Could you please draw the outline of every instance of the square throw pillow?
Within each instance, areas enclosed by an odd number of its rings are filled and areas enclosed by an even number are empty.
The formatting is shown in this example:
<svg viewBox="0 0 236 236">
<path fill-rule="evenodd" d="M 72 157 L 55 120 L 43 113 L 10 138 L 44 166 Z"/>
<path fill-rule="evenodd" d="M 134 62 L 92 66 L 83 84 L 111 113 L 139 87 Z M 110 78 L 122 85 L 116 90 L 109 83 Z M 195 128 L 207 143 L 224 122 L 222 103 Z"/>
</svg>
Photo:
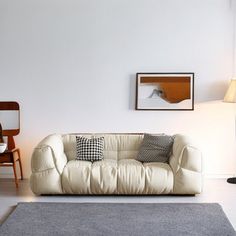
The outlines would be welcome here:
<svg viewBox="0 0 236 236">
<path fill-rule="evenodd" d="M 77 160 L 94 161 L 99 161 L 103 159 L 104 141 L 104 137 L 94 138 L 89 139 L 81 136 L 76 136 L 76 158 Z"/>
<path fill-rule="evenodd" d="M 141 162 L 161 162 L 166 163 L 170 160 L 169 159 L 171 153 L 174 140 L 175 139 L 171 136 L 166 135 L 162 134 L 160 135 L 156 135 L 144 134 L 144 137 L 138 153 L 137 160 Z"/>
</svg>

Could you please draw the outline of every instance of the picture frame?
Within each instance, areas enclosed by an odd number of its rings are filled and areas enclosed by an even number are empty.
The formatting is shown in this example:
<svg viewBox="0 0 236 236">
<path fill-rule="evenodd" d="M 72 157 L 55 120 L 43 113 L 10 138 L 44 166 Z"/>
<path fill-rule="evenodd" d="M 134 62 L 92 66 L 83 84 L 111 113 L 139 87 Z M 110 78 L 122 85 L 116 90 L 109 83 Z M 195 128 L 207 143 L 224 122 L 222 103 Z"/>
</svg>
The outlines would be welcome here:
<svg viewBox="0 0 236 236">
<path fill-rule="evenodd" d="M 135 110 L 158 110 L 162 111 L 179 110 L 194 110 L 194 73 L 180 73 L 136 73 L 136 95 Z"/>
</svg>

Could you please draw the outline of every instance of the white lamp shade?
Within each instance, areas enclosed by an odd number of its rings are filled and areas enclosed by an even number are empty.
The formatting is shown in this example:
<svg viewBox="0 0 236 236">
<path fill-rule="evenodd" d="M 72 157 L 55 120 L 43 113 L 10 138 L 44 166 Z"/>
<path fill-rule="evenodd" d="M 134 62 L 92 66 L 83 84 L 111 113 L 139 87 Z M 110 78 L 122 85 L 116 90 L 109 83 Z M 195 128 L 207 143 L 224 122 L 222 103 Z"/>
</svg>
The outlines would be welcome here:
<svg viewBox="0 0 236 236">
<path fill-rule="evenodd" d="M 236 79 L 232 79 L 229 86 L 227 91 L 226 93 L 223 101 L 226 102 L 236 103 Z"/>
</svg>

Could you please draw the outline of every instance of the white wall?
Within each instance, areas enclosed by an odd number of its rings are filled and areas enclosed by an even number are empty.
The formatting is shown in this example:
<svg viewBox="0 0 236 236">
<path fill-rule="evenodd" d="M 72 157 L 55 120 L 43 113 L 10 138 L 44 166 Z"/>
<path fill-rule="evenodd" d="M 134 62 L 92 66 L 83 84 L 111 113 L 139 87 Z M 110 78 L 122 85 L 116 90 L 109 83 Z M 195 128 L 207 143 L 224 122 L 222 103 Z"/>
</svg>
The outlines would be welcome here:
<svg viewBox="0 0 236 236">
<path fill-rule="evenodd" d="M 84 132 L 147 132 L 186 133 L 193 137 L 202 150 L 205 158 L 205 173 L 209 175 L 228 175 L 236 173 L 236 157 L 234 127 L 234 115 L 235 109 L 232 104 L 225 104 L 220 101 L 225 93 L 229 80 L 233 74 L 233 9 L 231 0 L 74 0 L 0 0 L 0 75 L 1 87 L 0 100 L 17 100 L 21 106 L 21 133 L 16 140 L 21 149 L 26 176 L 30 175 L 30 156 L 34 147 L 42 138 L 51 133 Z M 134 111 L 135 72 L 195 72 L 195 110 L 186 112 L 182 111 Z"/>
</svg>

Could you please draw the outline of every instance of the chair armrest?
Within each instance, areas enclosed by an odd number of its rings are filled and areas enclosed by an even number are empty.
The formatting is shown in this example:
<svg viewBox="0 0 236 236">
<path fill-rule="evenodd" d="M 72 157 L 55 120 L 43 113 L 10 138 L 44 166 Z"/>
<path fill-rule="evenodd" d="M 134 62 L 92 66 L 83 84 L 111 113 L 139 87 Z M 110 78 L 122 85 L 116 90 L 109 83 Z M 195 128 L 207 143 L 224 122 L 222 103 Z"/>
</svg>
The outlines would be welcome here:
<svg viewBox="0 0 236 236">
<path fill-rule="evenodd" d="M 189 138 L 183 135 L 177 134 L 175 137 L 173 147 L 172 155 L 169 163 L 172 169 L 174 177 L 174 181 L 173 192 L 175 194 L 196 194 L 202 192 L 202 155 L 199 149 L 195 147 L 192 143 Z"/>
</svg>

